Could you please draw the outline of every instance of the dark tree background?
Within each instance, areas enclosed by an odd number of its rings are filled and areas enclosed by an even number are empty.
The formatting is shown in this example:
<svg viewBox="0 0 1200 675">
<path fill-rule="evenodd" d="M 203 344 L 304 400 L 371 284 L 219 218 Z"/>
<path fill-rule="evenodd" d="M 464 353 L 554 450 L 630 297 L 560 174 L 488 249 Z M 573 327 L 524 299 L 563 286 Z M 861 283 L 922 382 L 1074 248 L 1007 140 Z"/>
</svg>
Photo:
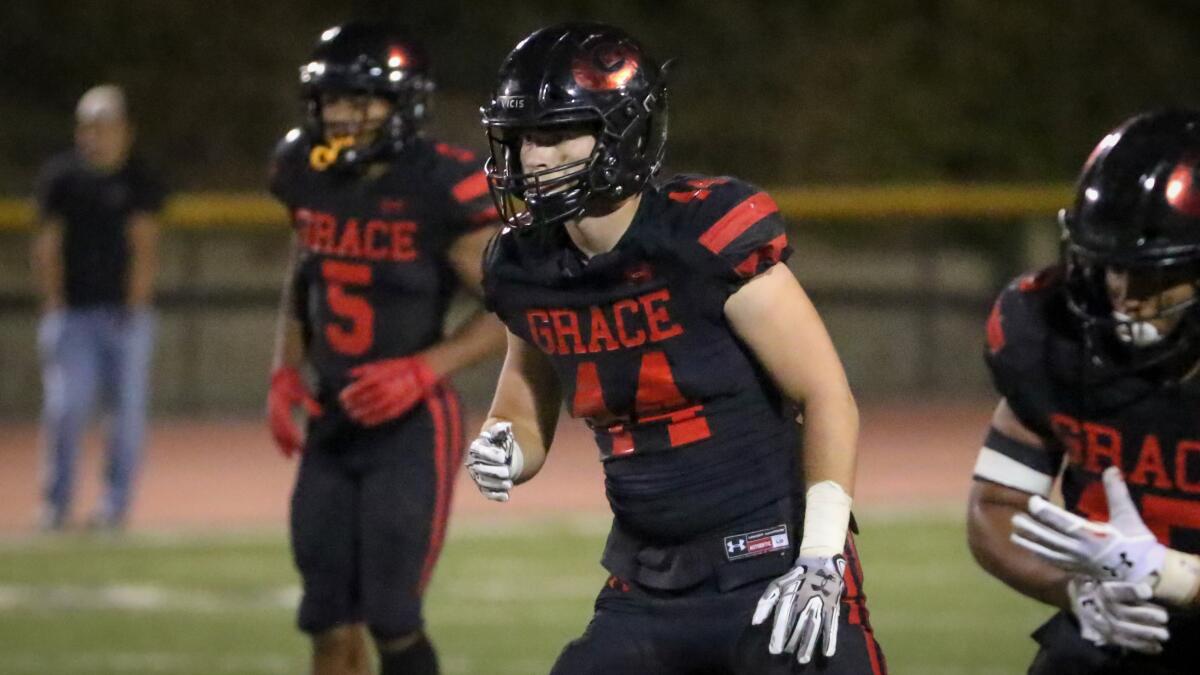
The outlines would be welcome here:
<svg viewBox="0 0 1200 675">
<path fill-rule="evenodd" d="M 904 3 L 857 0 L 718 1 L 540 0 L 529 2 L 355 2 L 328 0 L 8 0 L 0 8 L 0 193 L 27 194 L 36 167 L 47 154 L 69 144 L 74 102 L 87 87 L 102 80 L 122 83 L 129 91 L 145 153 L 165 168 L 173 185 L 183 189 L 260 189 L 264 160 L 275 139 L 297 120 L 296 72 L 320 30 L 351 16 L 386 16 L 419 28 L 433 53 L 440 86 L 433 131 L 468 146 L 482 146 L 476 111 L 503 56 L 523 35 L 540 26 L 565 19 L 598 19 L 618 23 L 641 38 L 659 58 L 675 57 L 670 162 L 673 168 L 738 174 L 761 183 L 957 180 L 1067 180 L 1099 135 L 1135 110 L 1164 105 L 1200 104 L 1200 3 L 1171 0 L 915 0 Z"/>
</svg>

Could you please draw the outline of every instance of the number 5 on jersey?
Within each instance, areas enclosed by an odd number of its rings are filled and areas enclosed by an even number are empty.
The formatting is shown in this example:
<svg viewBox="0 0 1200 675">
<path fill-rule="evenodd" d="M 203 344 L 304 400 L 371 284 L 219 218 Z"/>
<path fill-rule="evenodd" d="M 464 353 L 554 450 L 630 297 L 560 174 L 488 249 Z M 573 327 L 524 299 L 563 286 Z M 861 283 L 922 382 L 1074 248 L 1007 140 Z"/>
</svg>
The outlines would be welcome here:
<svg viewBox="0 0 1200 675">
<path fill-rule="evenodd" d="M 321 273 L 326 286 L 326 298 L 330 311 L 343 321 L 329 323 L 324 327 L 325 337 L 334 350 L 347 356 L 360 356 L 368 351 L 373 343 L 374 331 L 374 311 L 362 292 L 371 285 L 372 271 L 370 265 L 329 260 L 321 262 Z M 358 294 L 349 291 L 354 287 L 362 287 L 363 291 Z"/>
</svg>

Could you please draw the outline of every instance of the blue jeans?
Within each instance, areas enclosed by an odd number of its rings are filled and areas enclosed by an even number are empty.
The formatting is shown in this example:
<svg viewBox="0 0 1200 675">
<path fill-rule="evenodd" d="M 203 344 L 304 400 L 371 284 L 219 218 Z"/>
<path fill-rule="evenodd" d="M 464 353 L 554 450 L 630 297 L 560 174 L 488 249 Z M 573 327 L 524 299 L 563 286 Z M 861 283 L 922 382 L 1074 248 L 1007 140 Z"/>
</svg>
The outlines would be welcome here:
<svg viewBox="0 0 1200 675">
<path fill-rule="evenodd" d="M 46 448 L 43 493 L 47 509 L 60 524 L 70 510 L 81 438 L 91 415 L 98 390 L 111 413 L 106 472 L 107 490 L 97 516 L 110 522 L 121 523 L 129 510 L 132 489 L 140 463 L 146 419 L 148 374 L 153 351 L 155 316 L 151 311 L 108 306 L 95 308 L 64 309 L 44 315 L 38 329 L 38 346 L 42 357 L 44 396 L 43 423 Z"/>
</svg>

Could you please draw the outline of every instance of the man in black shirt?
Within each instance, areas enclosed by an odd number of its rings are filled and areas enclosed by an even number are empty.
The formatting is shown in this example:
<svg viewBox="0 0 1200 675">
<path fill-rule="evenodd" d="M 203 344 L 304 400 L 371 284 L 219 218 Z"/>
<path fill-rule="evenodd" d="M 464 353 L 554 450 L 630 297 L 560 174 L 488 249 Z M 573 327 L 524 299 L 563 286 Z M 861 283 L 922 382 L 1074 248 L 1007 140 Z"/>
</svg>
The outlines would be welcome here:
<svg viewBox="0 0 1200 675">
<path fill-rule="evenodd" d="M 39 176 L 36 192 L 39 226 L 33 249 L 34 269 L 42 291 L 43 311 L 37 339 L 43 360 L 44 402 L 43 419 L 47 453 L 42 526 L 48 529 L 61 529 L 68 519 L 80 438 L 88 420 L 98 389 L 113 408 L 106 473 L 108 489 L 91 522 L 98 527 L 121 527 L 127 516 L 144 436 L 147 378 L 153 347 L 154 318 L 150 309 L 157 261 L 158 213 L 164 200 L 164 189 L 155 176 L 138 160 L 130 156 L 133 134 L 121 88 L 104 84 L 90 90 L 78 101 L 75 149 L 48 160 Z"/>
</svg>

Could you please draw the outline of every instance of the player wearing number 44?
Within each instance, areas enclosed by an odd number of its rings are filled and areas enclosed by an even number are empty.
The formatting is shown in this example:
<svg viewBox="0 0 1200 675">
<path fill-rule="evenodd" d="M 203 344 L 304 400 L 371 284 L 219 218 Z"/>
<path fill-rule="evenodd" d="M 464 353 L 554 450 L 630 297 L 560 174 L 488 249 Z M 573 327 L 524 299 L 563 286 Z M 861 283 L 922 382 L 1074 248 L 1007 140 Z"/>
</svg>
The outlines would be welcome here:
<svg viewBox="0 0 1200 675">
<path fill-rule="evenodd" d="M 602 562 L 612 576 L 600 592 L 588 632 L 565 648 L 553 669 L 554 675 L 634 673 L 882 673 L 886 666 L 867 619 L 860 564 L 848 531 L 856 452 L 858 413 L 838 357 L 817 313 L 784 261 L 791 252 L 777 207 L 768 195 L 733 177 L 679 176 L 654 184 L 666 141 L 666 71 L 622 30 L 598 24 L 568 24 L 538 31 L 520 43 L 504 62 L 494 96 L 482 112 L 493 150 L 486 170 L 494 197 L 509 226 L 490 249 L 485 264 L 486 301 L 508 326 L 508 351 L 488 419 L 468 452 L 468 470 L 487 498 L 506 502 L 515 485 L 534 478 L 546 460 L 562 403 L 592 428 L 600 453 L 614 519 Z M 798 452 L 797 404 L 804 407 L 804 451 Z"/>
<path fill-rule="evenodd" d="M 461 460 L 463 440 L 459 403 L 443 379 L 450 373 L 496 351 L 503 345 L 503 330 L 495 318 L 480 311 L 451 336 L 443 338 L 443 319 L 456 286 L 479 293 L 483 250 L 496 231 L 496 217 L 478 161 L 468 152 L 425 138 L 419 132 L 433 86 L 424 50 L 400 29 L 376 24 L 348 23 L 325 32 L 299 74 L 307 120 L 280 143 L 272 169 L 271 189 L 290 211 L 294 234 L 268 402 L 271 432 L 286 456 L 303 450 L 291 506 L 293 557 L 304 581 L 298 626 L 313 637 L 313 674 L 372 673 L 366 630 L 375 640 L 383 675 L 428 675 L 437 671 L 435 653 L 422 631 L 421 597 L 443 542 L 451 488 Z M 304 437 L 292 422 L 293 408 L 302 406 L 309 416 Z M 308 366 L 316 375 L 315 393 L 310 390 L 301 371 Z"/>
<path fill-rule="evenodd" d="M 1084 165 L 1074 206 L 1060 214 L 1065 238 L 1059 265 L 1021 278 L 1002 292 L 988 321 L 986 357 L 1002 397 L 977 464 L 969 511 L 969 545 L 983 567 L 1016 590 L 1062 610 L 1033 635 L 1041 647 L 1029 673 L 1033 675 L 1090 674 L 1157 675 L 1195 673 L 1200 657 L 1200 614 L 1195 612 L 1200 579 L 1200 399 L 1200 111 L 1162 111 L 1135 116 L 1103 138 Z M 1046 501 L 1059 472 L 1065 509 Z"/>
</svg>

